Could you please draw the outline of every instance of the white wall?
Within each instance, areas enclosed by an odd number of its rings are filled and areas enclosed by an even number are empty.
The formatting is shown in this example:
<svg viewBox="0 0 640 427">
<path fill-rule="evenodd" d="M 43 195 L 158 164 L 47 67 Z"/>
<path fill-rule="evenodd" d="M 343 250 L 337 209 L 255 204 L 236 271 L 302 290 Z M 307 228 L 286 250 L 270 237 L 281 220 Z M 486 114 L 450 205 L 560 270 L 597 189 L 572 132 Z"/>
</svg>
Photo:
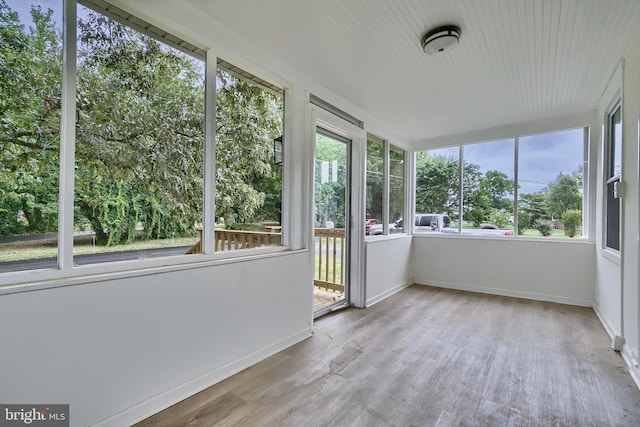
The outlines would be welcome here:
<svg viewBox="0 0 640 427">
<path fill-rule="evenodd" d="M 622 155 L 622 181 L 626 183 L 626 194 L 622 200 L 622 229 L 621 250 L 618 255 L 602 249 L 603 225 L 603 152 L 602 135 L 598 134 L 599 139 L 598 192 L 596 208 L 596 228 L 598 247 L 596 258 L 596 277 L 595 308 L 611 336 L 617 335 L 624 339 L 622 353 L 638 386 L 640 386 L 640 372 L 637 365 L 640 336 L 640 306 L 638 261 L 639 263 L 640 195 L 639 157 L 638 148 L 639 141 L 640 95 L 640 32 L 638 32 L 625 50 L 620 67 L 613 75 L 610 83 L 604 92 L 598 108 L 599 126 L 603 126 L 606 120 L 606 114 L 612 100 L 621 95 L 622 101 L 623 142 Z"/>
<path fill-rule="evenodd" d="M 615 101 L 621 95 L 622 67 L 618 66 L 613 74 L 609 83 L 603 94 L 598 107 L 596 122 L 591 133 L 592 145 L 596 146 L 597 152 L 592 171 L 596 173 L 596 180 L 593 185 L 596 190 L 595 205 L 595 225 L 594 229 L 596 246 L 596 283 L 594 299 L 594 309 L 600 318 L 605 328 L 611 337 L 622 336 L 622 320 L 621 303 L 622 299 L 621 278 L 621 259 L 620 254 L 613 251 L 605 250 L 603 245 L 604 209 L 604 173 L 603 166 L 604 162 L 603 129 L 605 117 Z"/>
<path fill-rule="evenodd" d="M 640 321 L 639 310 L 640 304 L 638 288 L 639 284 L 638 265 L 639 258 L 638 245 L 639 220 L 640 214 L 638 145 L 639 141 L 640 95 L 640 30 L 624 53 L 625 61 L 623 72 L 623 103 L 622 118 L 623 122 L 622 179 L 627 185 L 626 195 L 623 199 L 622 209 L 623 235 L 621 244 L 622 248 L 623 310 L 623 330 L 625 341 L 623 352 L 627 358 L 634 360 L 635 376 L 636 381 L 640 380 L 637 369 L 638 351 L 640 336 Z"/>
<path fill-rule="evenodd" d="M 365 241 L 365 259 L 366 303 L 367 307 L 412 284 L 413 284 L 413 272 L 411 266 L 411 252 L 412 240 L 411 236 L 370 238 Z"/>
<path fill-rule="evenodd" d="M 594 245 L 588 242 L 566 241 L 553 242 L 547 241 L 524 240 L 513 238 L 479 239 L 467 237 L 431 236 L 414 236 L 412 255 L 415 283 L 435 286 L 579 305 L 591 306 L 594 293 Z"/>
<path fill-rule="evenodd" d="M 75 286 L 4 295 L 0 299 L 0 319 L 2 342 L 0 354 L 0 403 L 70 403 L 71 426 L 85 426 L 110 418 L 111 425 L 128 425 L 188 396 L 310 335 L 311 331 L 311 302 L 308 278 L 308 252 L 297 252 L 235 263 L 114 280 L 104 280 Z"/>
</svg>

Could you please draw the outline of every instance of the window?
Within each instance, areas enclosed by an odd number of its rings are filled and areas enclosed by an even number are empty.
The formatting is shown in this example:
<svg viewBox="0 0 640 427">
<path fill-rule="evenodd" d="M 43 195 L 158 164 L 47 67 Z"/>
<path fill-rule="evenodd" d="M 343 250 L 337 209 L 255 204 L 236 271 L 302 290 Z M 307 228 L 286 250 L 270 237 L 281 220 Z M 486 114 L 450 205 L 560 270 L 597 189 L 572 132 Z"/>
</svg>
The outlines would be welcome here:
<svg viewBox="0 0 640 427">
<path fill-rule="evenodd" d="M 459 164 L 460 152 L 459 147 L 447 148 L 416 152 L 416 185 L 415 208 L 416 215 L 414 219 L 416 233 L 431 232 L 456 232 L 459 223 L 458 218 L 460 207 L 460 168 Z"/>
<path fill-rule="evenodd" d="M 405 155 L 404 151 L 396 147 L 391 145 L 389 149 L 389 217 L 390 223 L 395 223 L 403 218 L 405 196 L 404 198 L 404 164 Z"/>
<path fill-rule="evenodd" d="M 0 272 L 52 268 L 56 266 L 57 247 L 61 104 L 62 70 L 62 1 L 49 1 L 44 9 L 37 1 L 11 0 L 0 3 L 0 60 L 2 67 L 0 78 Z"/>
<path fill-rule="evenodd" d="M 405 162 L 405 152 L 401 149 L 390 144 L 384 140 L 369 134 L 367 138 L 366 183 L 366 207 L 365 234 L 370 235 L 378 235 L 403 232 L 403 219 L 405 207 L 405 198 L 404 194 L 405 188 L 404 180 Z M 383 226 L 385 222 L 389 223 L 387 227 Z"/>
<path fill-rule="evenodd" d="M 282 89 L 267 88 L 262 80 L 223 61 L 219 61 L 216 77 L 216 130 L 216 214 L 215 249 L 221 251 L 281 245 L 282 203 L 282 164 L 280 160 L 282 153 L 276 153 L 274 140 L 280 139 L 286 150 L 286 140 L 282 140 L 283 130 L 284 99 Z"/>
<path fill-rule="evenodd" d="M 83 264 L 184 254 L 198 242 L 197 228 L 202 226 L 204 129 L 204 62 L 88 8 L 78 5 L 76 138 L 75 151 L 75 218 L 74 263 Z M 109 255 L 95 255 L 104 252 Z"/>
<path fill-rule="evenodd" d="M 283 150 L 287 143 L 283 128 L 284 90 L 219 59 L 215 80 L 207 83 L 211 90 L 205 91 L 205 52 L 109 4 L 96 0 L 84 0 L 76 6 L 77 19 L 64 16 L 62 1 L 0 0 L 0 60 L 3 64 L 0 80 L 0 273 L 45 269 L 42 278 L 58 278 L 72 275 L 76 266 L 263 247 L 282 245 L 282 186 Z M 77 40 L 62 39 L 62 23 L 76 27 Z M 63 63 L 63 49 L 76 47 L 75 64 Z M 216 96 L 217 110 L 205 112 L 206 98 Z M 15 275 L 2 275 L 2 283 L 15 283 Z M 92 267 L 91 272 L 111 271 L 103 267 Z M 75 79 L 76 93 L 62 88 L 72 88 Z M 214 113 L 217 129 L 212 128 Z"/>
<path fill-rule="evenodd" d="M 463 218 L 465 228 L 474 228 L 490 230 L 487 226 L 494 226 L 498 229 L 513 230 L 514 186 L 514 139 L 496 141 L 465 145 L 463 149 Z"/>
<path fill-rule="evenodd" d="M 608 116 L 607 125 L 607 133 L 605 141 L 605 166 L 604 170 L 606 183 L 605 211 L 604 215 L 605 221 L 605 247 L 615 250 L 620 250 L 620 199 L 617 194 L 617 185 L 620 183 L 622 170 L 622 129 L 621 108 L 619 101 Z"/>
<path fill-rule="evenodd" d="M 383 213 L 384 209 L 384 172 L 385 168 L 384 155 L 384 141 L 381 139 L 369 134 L 367 138 L 366 171 L 366 209 L 365 230 L 366 234 L 370 234 L 371 227 L 377 224 L 382 224 L 384 217 Z"/>
<path fill-rule="evenodd" d="M 585 129 L 575 129 L 527 136 L 519 138 L 518 157 L 518 198 L 519 202 L 518 221 L 518 233 L 525 236 L 582 237 L 584 174 L 584 149 L 586 142 Z"/>
<path fill-rule="evenodd" d="M 516 234 L 533 237 L 582 237 L 584 176 L 584 162 L 586 149 L 588 145 L 586 128 L 561 131 L 420 152 L 416 153 L 416 232 L 433 232 L 485 236 L 511 236 Z M 417 225 L 422 219 L 421 214 L 429 214 L 432 223 L 429 227 Z M 453 220 L 448 228 L 445 223 L 448 219 Z M 459 180 L 462 163 L 463 179 Z"/>
</svg>

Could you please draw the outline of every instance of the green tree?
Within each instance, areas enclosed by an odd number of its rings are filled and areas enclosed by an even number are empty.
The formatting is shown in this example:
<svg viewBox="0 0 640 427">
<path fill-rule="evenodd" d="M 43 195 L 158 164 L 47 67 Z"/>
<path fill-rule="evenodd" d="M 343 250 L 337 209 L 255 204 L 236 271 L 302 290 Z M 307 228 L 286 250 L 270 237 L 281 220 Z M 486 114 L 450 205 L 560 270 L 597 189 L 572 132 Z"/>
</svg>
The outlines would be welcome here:
<svg viewBox="0 0 640 427">
<path fill-rule="evenodd" d="M 480 189 L 489 196 L 491 208 L 495 210 L 510 210 L 513 208 L 513 204 L 509 197 L 513 195 L 514 183 L 505 173 L 493 170 L 488 170 L 480 181 Z"/>
<path fill-rule="evenodd" d="M 545 194 L 541 193 L 528 193 L 520 195 L 519 199 L 519 207 L 521 211 L 527 214 L 529 221 L 528 226 L 538 221 L 539 219 L 550 218 Z"/>
<path fill-rule="evenodd" d="M 580 181 L 574 176 L 560 173 L 553 182 L 550 183 L 547 188 L 547 195 L 546 199 L 548 208 L 548 213 L 554 218 L 561 218 L 565 211 L 570 210 L 581 210 L 582 204 L 582 196 L 580 190 Z"/>
<path fill-rule="evenodd" d="M 283 134 L 283 105 L 282 98 L 272 94 L 246 81 L 238 79 L 223 70 L 217 70 L 217 98 L 216 120 L 218 129 L 216 135 L 217 170 L 216 193 L 216 218 L 223 221 L 228 228 L 255 221 L 261 207 L 268 201 L 272 209 L 271 220 L 280 218 L 281 192 L 281 169 L 273 164 L 273 140 Z"/>
<path fill-rule="evenodd" d="M 204 97 L 203 78 L 197 61 L 164 45 L 153 39 L 94 12 L 90 12 L 78 22 L 79 53 L 77 76 L 76 175 L 76 206 L 98 236 L 98 241 L 110 244 L 128 242 L 135 238 L 135 227 L 140 224 L 148 237 L 161 238 L 193 234 L 195 225 L 201 221 L 204 132 Z"/>
<path fill-rule="evenodd" d="M 43 11 L 38 5 L 31 8 L 32 25 L 27 29 L 21 23 L 17 13 L 11 10 L 4 0 L 0 0 L 0 118 L 0 234 L 40 233 L 57 230 L 59 160 L 60 100 L 62 73 L 62 59 L 61 40 L 52 22 L 52 11 Z"/>
<path fill-rule="evenodd" d="M 346 201 L 345 197 L 346 193 L 346 169 L 347 153 L 345 144 L 320 134 L 316 136 L 315 193 L 315 223 L 317 227 L 324 227 L 327 221 L 333 221 L 335 228 L 345 228 L 346 222 L 345 217 Z M 323 175 L 323 163 L 331 170 L 328 176 Z M 333 168 L 337 166 L 337 170 Z"/>
<path fill-rule="evenodd" d="M 367 218 L 373 218 L 382 220 L 383 214 L 383 196 L 384 182 L 383 178 L 384 150 L 384 144 L 369 139 L 367 142 L 367 153 L 366 166 L 367 170 L 366 179 L 366 208 Z"/>
<path fill-rule="evenodd" d="M 452 218 L 458 218 L 459 200 L 459 164 L 457 159 L 452 157 L 447 158 L 442 156 L 431 157 L 425 152 L 418 152 L 416 155 L 416 212 L 421 213 L 446 213 Z"/>
<path fill-rule="evenodd" d="M 579 228 L 582 224 L 582 210 L 567 210 L 563 214 L 561 219 L 564 226 L 564 233 L 569 237 L 574 237 L 577 233 Z"/>
</svg>

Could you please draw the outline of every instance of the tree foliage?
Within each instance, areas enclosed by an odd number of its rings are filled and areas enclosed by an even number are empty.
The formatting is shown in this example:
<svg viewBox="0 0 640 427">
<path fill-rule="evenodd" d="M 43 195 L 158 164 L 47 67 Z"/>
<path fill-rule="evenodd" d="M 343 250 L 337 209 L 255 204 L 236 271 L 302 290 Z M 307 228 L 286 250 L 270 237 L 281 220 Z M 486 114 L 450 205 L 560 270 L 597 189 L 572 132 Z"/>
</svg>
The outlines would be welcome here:
<svg viewBox="0 0 640 427">
<path fill-rule="evenodd" d="M 366 217 L 382 220 L 383 214 L 383 201 L 384 181 L 383 177 L 384 171 L 384 145 L 376 141 L 368 140 L 367 145 L 366 170 L 367 170 L 366 179 Z"/>
<path fill-rule="evenodd" d="M 548 210 L 553 218 L 561 218 L 564 213 L 568 210 L 580 210 L 582 206 L 582 196 L 580 190 L 580 181 L 574 176 L 560 173 L 553 182 L 550 183 L 547 190 L 547 200 Z"/>
<path fill-rule="evenodd" d="M 564 226 L 564 233 L 569 237 L 575 237 L 578 232 L 578 228 L 582 225 L 582 210 L 568 210 L 563 213 L 561 220 Z"/>
<path fill-rule="evenodd" d="M 430 157 L 424 152 L 417 152 L 416 157 L 416 212 L 421 213 L 446 213 L 452 218 L 458 218 L 459 202 L 459 164 L 457 158 L 440 156 Z"/>
<path fill-rule="evenodd" d="M 31 13 L 33 25 L 27 28 L 20 22 L 18 15 L 9 8 L 4 0 L 0 0 L 0 118 L 0 235 L 56 231 L 58 221 L 58 181 L 61 75 L 61 40 L 51 22 L 52 13 L 33 6 Z"/>
<path fill-rule="evenodd" d="M 315 225 L 323 228 L 328 221 L 333 222 L 336 228 L 345 228 L 346 224 L 345 214 L 346 210 L 346 184 L 347 180 L 346 173 L 347 153 L 345 144 L 323 135 L 319 134 L 316 136 L 315 175 L 315 199 L 314 203 L 315 215 Z"/>
</svg>

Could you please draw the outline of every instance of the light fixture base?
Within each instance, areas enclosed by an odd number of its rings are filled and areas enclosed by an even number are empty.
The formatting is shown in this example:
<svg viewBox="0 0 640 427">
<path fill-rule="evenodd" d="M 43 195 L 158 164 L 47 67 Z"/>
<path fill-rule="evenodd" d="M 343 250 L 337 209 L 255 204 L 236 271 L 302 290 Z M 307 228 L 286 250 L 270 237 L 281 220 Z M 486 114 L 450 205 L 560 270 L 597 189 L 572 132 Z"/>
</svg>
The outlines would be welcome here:
<svg viewBox="0 0 640 427">
<path fill-rule="evenodd" d="M 430 31 L 422 38 L 421 42 L 424 52 L 430 55 L 436 55 L 448 52 L 455 48 L 458 44 L 461 35 L 461 31 L 459 27 L 454 25 L 447 25 L 445 26 L 438 27 Z"/>
</svg>

